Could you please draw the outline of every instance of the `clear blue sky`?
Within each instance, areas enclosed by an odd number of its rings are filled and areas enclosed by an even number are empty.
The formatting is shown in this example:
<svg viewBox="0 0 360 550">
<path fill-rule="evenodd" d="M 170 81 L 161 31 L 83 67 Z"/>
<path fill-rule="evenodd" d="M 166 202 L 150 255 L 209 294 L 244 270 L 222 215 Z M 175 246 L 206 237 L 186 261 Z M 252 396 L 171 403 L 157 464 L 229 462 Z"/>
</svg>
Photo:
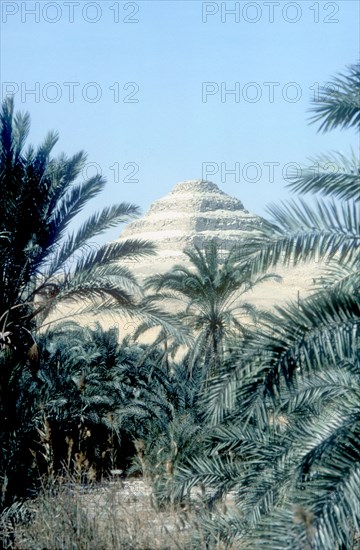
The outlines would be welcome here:
<svg viewBox="0 0 360 550">
<path fill-rule="evenodd" d="M 134 202 L 145 212 L 152 201 L 168 193 L 177 181 L 207 176 L 228 193 L 241 199 L 249 210 L 263 215 L 267 203 L 288 197 L 282 172 L 286 163 L 304 164 L 309 156 L 330 150 L 346 151 L 359 147 L 355 133 L 338 131 L 317 135 L 316 126 L 307 124 L 308 109 L 318 87 L 359 59 L 359 4 L 356 0 L 277 2 L 214 2 L 165 0 L 77 2 L 19 2 L 2 0 L 1 68 L 2 96 L 14 88 L 17 109 L 29 111 L 32 119 L 31 142 L 38 144 L 50 128 L 60 132 L 60 140 L 56 151 L 71 154 L 81 149 L 88 153 L 88 175 L 92 175 L 98 165 L 108 182 L 103 195 L 92 203 L 88 212 L 110 203 L 125 201 Z M 120 228 L 106 234 L 107 239 L 117 238 Z M 127 180 L 136 164 L 139 172 L 132 177 L 139 182 Z M 268 163 L 273 163 L 274 181 L 269 178 L 271 167 Z M 237 177 L 225 171 L 236 168 Z M 237 95 L 225 93 L 233 88 Z"/>
</svg>

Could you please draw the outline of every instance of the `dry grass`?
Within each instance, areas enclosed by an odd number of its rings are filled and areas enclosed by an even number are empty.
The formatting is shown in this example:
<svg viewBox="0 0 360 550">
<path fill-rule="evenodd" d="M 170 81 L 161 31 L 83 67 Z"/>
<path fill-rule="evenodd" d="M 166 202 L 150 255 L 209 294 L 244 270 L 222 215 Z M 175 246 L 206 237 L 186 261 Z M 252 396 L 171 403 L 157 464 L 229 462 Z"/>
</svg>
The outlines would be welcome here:
<svg viewBox="0 0 360 550">
<path fill-rule="evenodd" d="M 209 546 L 205 541 L 205 535 L 198 521 L 198 514 L 195 510 L 189 511 L 172 509 L 158 510 L 154 503 L 149 486 L 140 480 L 108 482 L 98 485 L 84 487 L 71 480 L 63 480 L 45 488 L 36 499 L 26 504 L 27 521 L 18 523 L 14 528 L 8 523 L 7 537 L 3 542 L 3 548 L 34 550 L 42 549 L 55 550 L 169 550 L 203 549 L 221 550 L 225 547 L 220 543 Z"/>
</svg>

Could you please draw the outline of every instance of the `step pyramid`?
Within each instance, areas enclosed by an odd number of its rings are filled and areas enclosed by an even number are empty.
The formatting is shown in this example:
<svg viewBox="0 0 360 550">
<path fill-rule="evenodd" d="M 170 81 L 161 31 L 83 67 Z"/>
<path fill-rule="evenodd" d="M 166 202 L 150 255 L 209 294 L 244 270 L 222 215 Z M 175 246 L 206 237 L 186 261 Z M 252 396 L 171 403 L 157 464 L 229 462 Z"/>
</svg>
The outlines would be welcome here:
<svg viewBox="0 0 360 550">
<path fill-rule="evenodd" d="M 140 282 L 149 276 L 167 271 L 177 264 L 186 264 L 187 260 L 183 249 L 195 246 L 202 248 L 209 241 L 215 238 L 221 251 L 225 252 L 235 245 L 239 246 L 248 238 L 259 230 L 264 222 L 263 218 L 247 210 L 239 199 L 226 194 L 215 183 L 201 180 L 187 180 L 179 183 L 165 196 L 154 202 L 144 216 L 128 224 L 120 235 L 119 240 L 131 238 L 152 241 L 158 250 L 156 256 L 130 263 L 130 267 Z M 315 264 L 306 264 L 293 268 L 277 268 L 275 272 L 283 277 L 283 283 L 269 281 L 258 286 L 246 296 L 246 300 L 260 307 L 269 308 L 289 300 L 295 300 L 308 293 L 315 279 L 319 274 L 319 267 Z"/>
</svg>

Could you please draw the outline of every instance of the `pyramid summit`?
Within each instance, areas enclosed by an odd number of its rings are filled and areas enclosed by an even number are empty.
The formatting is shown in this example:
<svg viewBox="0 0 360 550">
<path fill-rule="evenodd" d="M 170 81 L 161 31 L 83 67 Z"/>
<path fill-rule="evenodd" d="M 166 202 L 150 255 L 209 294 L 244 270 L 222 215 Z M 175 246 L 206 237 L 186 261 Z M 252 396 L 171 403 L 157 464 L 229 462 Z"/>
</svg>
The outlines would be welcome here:
<svg viewBox="0 0 360 550">
<path fill-rule="evenodd" d="M 258 216 L 247 211 L 240 200 L 225 193 L 215 183 L 199 180 L 187 180 L 179 183 L 165 196 L 153 203 L 146 214 L 141 218 L 129 224 L 119 238 L 134 238 L 153 241 L 156 245 L 162 262 L 178 261 L 182 255 L 184 248 L 196 245 L 202 247 L 212 239 L 216 239 L 219 245 L 227 249 L 242 240 L 261 227 L 263 220 Z"/>
<path fill-rule="evenodd" d="M 185 206 L 185 211 L 190 210 L 192 206 L 195 211 L 205 211 L 214 209 L 245 210 L 240 200 L 232 197 L 223 192 L 216 184 L 208 181 L 200 180 L 187 180 L 177 184 L 167 196 L 154 203 L 153 208 L 159 208 L 159 203 L 168 206 L 175 205 L 174 200 L 175 198 L 177 210 L 180 206 Z M 190 203 L 181 203 L 185 201 L 190 201 Z"/>
<path fill-rule="evenodd" d="M 168 195 L 194 193 L 196 194 L 215 193 L 219 196 L 221 195 L 224 197 L 230 197 L 226 193 L 221 190 L 215 183 L 209 181 L 203 180 L 186 180 L 176 184 L 172 190 Z M 232 199 L 234 200 L 241 204 L 241 202 L 237 199 Z"/>
</svg>

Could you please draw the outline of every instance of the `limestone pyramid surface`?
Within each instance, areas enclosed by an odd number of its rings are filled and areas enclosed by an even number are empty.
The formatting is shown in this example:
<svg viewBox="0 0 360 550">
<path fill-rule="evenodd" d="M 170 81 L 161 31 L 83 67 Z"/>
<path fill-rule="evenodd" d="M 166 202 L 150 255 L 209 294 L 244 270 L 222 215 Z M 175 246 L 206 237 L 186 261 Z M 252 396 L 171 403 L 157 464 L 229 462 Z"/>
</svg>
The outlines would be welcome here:
<svg viewBox="0 0 360 550">
<path fill-rule="evenodd" d="M 183 252 L 185 248 L 196 245 L 202 248 L 209 240 L 216 239 L 220 248 L 225 251 L 235 245 L 239 245 L 261 228 L 264 221 L 261 217 L 249 212 L 238 198 L 232 197 L 221 190 L 215 183 L 199 180 L 188 180 L 179 183 L 165 196 L 154 202 L 144 216 L 128 224 L 120 235 L 119 240 L 131 238 L 151 241 L 156 245 L 157 253 L 154 257 L 136 262 L 131 262 L 131 268 L 140 281 L 151 275 L 167 271 L 176 264 L 186 264 L 187 259 Z M 308 293 L 319 271 L 317 264 L 305 264 L 296 268 L 279 268 L 275 271 L 283 277 L 283 283 L 269 281 L 258 286 L 245 298 L 259 307 L 270 308 L 274 305 L 302 296 Z"/>
<path fill-rule="evenodd" d="M 129 224 L 121 234 L 120 239 L 135 238 L 154 242 L 157 248 L 157 257 L 148 261 L 142 261 L 136 270 L 140 276 L 155 272 L 163 272 L 175 263 L 187 261 L 182 251 L 188 247 L 198 246 L 201 248 L 212 239 L 216 239 L 220 249 L 228 250 L 231 246 L 236 245 L 262 226 L 263 219 L 247 211 L 240 200 L 225 193 L 215 184 L 211 182 L 198 180 L 187 180 L 179 183 L 164 197 L 154 202 L 147 213 L 141 218 Z"/>
</svg>

